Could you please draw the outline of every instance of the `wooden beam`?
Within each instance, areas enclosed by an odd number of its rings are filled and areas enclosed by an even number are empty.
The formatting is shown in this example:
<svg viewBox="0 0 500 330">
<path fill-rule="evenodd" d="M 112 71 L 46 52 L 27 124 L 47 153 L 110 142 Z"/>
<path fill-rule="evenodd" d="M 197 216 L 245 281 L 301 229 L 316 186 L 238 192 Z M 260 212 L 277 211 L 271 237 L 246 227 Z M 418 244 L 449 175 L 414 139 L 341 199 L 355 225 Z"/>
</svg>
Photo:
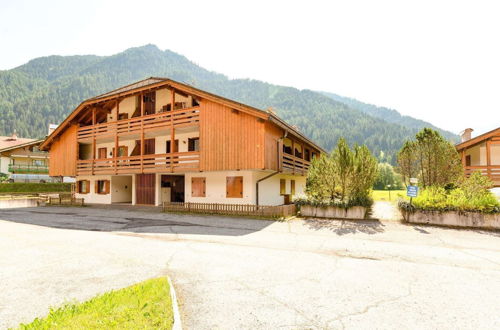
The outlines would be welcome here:
<svg viewBox="0 0 500 330">
<path fill-rule="evenodd" d="M 95 125 L 96 123 L 96 108 L 94 108 L 96 107 L 92 108 L 92 125 Z"/>
<path fill-rule="evenodd" d="M 144 116 L 144 97 L 143 93 L 140 93 L 140 97 L 139 95 L 140 99 L 141 117 Z"/>
<path fill-rule="evenodd" d="M 486 142 L 486 160 L 487 170 L 487 174 L 491 179 L 491 167 L 490 169 L 491 163 L 491 142 L 492 141 L 488 140 Z"/>
<path fill-rule="evenodd" d="M 172 87 L 171 92 L 171 97 L 170 126 L 171 131 L 170 142 L 170 153 L 173 154 L 175 146 L 175 133 L 173 116 L 174 112 L 175 100 L 175 91 Z M 173 161 L 173 156 L 172 154 L 170 158 L 171 168 L 171 172 L 175 171 L 174 170 Z"/>
</svg>

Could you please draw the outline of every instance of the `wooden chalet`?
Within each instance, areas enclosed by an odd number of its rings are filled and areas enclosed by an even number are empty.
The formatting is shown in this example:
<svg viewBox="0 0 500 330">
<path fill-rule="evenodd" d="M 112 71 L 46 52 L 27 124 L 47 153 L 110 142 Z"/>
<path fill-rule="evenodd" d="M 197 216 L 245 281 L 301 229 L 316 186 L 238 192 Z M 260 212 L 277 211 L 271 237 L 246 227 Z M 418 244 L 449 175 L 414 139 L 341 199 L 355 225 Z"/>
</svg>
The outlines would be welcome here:
<svg viewBox="0 0 500 330">
<path fill-rule="evenodd" d="M 468 128 L 462 134 L 462 142 L 456 145 L 457 150 L 461 155 L 463 167 L 466 175 L 470 175 L 473 171 L 480 171 L 483 175 L 487 175 L 494 183 L 495 187 L 500 187 L 500 127 L 493 130 L 473 138 L 471 137 L 472 129 Z"/>
<path fill-rule="evenodd" d="M 312 159 L 324 150 L 272 113 L 251 107 L 166 78 L 152 77 L 84 101 L 51 133 L 39 148 L 50 151 L 50 176 L 74 176 L 77 181 L 77 194 L 88 203 L 123 203 L 159 205 L 163 202 L 185 202 L 276 205 L 287 203 L 294 195 L 302 193 L 305 185 L 305 175 Z"/>
</svg>

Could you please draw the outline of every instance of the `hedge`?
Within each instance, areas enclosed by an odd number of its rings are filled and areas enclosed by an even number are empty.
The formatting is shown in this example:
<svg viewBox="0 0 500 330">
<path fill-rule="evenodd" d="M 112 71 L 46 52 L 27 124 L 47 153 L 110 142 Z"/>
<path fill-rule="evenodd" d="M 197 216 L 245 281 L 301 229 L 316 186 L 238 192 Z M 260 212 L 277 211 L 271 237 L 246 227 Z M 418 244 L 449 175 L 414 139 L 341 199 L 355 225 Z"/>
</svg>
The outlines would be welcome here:
<svg viewBox="0 0 500 330">
<path fill-rule="evenodd" d="M 28 183 L 16 182 L 14 183 L 0 183 L 0 193 L 28 193 L 51 192 L 71 192 L 71 183 Z"/>
</svg>

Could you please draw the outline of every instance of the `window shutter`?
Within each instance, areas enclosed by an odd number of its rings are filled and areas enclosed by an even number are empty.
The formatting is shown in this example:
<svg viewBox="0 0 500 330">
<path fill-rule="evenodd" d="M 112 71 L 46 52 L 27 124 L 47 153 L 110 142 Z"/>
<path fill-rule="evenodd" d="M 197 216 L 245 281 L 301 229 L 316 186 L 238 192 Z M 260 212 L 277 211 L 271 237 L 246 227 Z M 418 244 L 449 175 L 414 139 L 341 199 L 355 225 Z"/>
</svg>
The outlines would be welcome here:
<svg viewBox="0 0 500 330">
<path fill-rule="evenodd" d="M 85 187 L 85 191 L 84 193 L 86 194 L 90 192 L 90 180 L 83 180 L 86 182 Z"/>
<path fill-rule="evenodd" d="M 290 181 L 291 185 L 291 195 L 295 195 L 295 180 L 292 180 Z"/>
<path fill-rule="evenodd" d="M 96 195 L 99 191 L 99 186 L 98 182 L 100 181 L 96 180 L 94 185 L 95 189 L 95 191 Z"/>
<path fill-rule="evenodd" d="M 194 197 L 206 197 L 206 179 L 203 177 L 193 177 L 191 183 L 191 196 Z"/>
<path fill-rule="evenodd" d="M 229 198 L 242 198 L 243 196 L 243 178 L 242 176 L 238 176 L 236 177 L 227 177 L 226 180 L 226 197 Z"/>
<path fill-rule="evenodd" d="M 107 180 L 105 182 L 105 194 L 109 194 L 110 192 L 110 182 L 111 181 Z"/>
</svg>

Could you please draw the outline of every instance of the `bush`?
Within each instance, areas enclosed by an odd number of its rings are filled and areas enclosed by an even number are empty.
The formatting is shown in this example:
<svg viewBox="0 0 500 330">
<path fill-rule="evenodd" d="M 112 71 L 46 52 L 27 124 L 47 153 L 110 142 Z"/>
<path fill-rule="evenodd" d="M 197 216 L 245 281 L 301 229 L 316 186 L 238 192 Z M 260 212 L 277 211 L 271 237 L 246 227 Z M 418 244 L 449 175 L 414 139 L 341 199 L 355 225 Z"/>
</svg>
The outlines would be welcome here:
<svg viewBox="0 0 500 330">
<path fill-rule="evenodd" d="M 479 172 L 475 172 L 468 178 L 463 180 L 457 188 L 430 187 L 422 190 L 420 195 L 413 199 L 413 206 L 406 201 L 400 201 L 399 204 L 400 209 L 411 212 L 416 210 L 443 211 L 462 211 L 490 213 L 500 213 L 500 203 L 497 199 L 488 189 L 491 188 L 492 184 L 488 177 L 484 176 Z"/>
<path fill-rule="evenodd" d="M 297 205 L 309 204 L 319 206 L 334 206 L 347 208 L 353 206 L 364 206 L 368 207 L 372 205 L 373 201 L 370 196 L 370 192 L 377 175 L 377 161 L 366 146 L 355 146 L 352 150 L 344 139 L 340 139 L 336 147 L 330 155 L 323 155 L 313 160 L 308 172 L 306 183 L 306 198 L 300 198 L 295 200 Z"/>
<path fill-rule="evenodd" d="M 50 192 L 71 192 L 71 183 L 25 183 L 17 182 L 15 183 L 0 183 L 0 193 L 27 193 Z"/>
</svg>

